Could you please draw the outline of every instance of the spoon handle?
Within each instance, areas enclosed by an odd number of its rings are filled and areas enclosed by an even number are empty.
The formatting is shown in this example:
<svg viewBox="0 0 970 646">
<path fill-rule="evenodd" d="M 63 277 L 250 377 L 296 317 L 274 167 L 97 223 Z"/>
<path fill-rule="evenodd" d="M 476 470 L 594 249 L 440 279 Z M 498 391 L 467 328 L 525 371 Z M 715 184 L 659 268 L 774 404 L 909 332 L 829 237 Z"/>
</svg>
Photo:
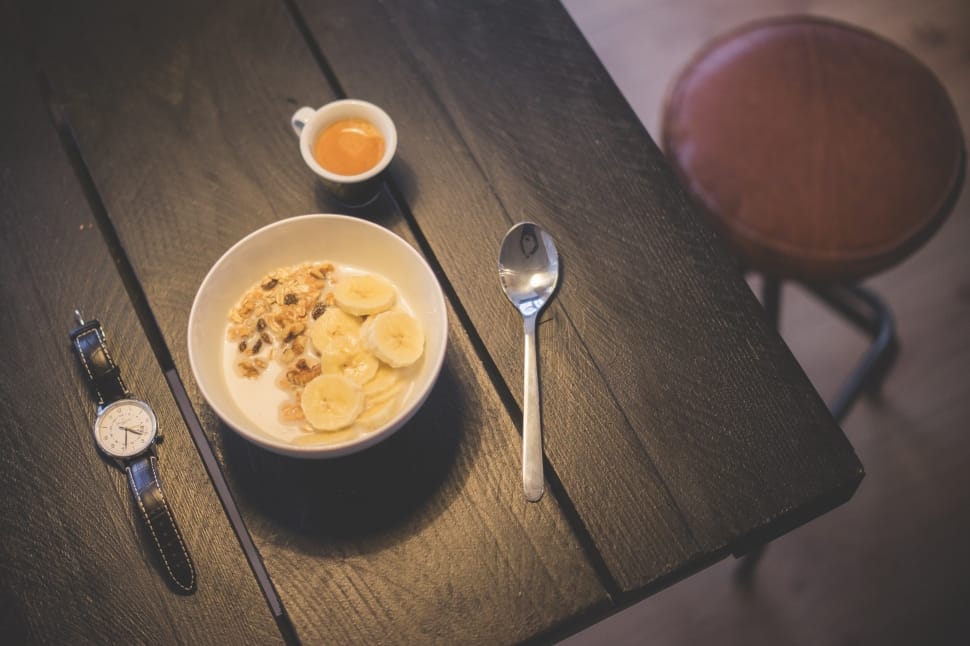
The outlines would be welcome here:
<svg viewBox="0 0 970 646">
<path fill-rule="evenodd" d="M 523 486 L 526 499 L 532 502 L 538 501 L 542 497 L 544 489 L 542 454 L 541 415 L 537 368 L 535 336 L 536 316 L 525 316 L 524 352 L 523 451 Z"/>
</svg>

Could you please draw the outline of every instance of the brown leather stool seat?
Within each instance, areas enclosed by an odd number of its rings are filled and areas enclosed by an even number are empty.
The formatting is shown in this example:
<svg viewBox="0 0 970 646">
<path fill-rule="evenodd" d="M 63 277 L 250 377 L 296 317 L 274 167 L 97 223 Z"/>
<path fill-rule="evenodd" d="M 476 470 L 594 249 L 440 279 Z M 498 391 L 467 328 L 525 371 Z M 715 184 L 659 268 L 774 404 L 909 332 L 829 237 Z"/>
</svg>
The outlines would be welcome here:
<svg viewBox="0 0 970 646">
<path fill-rule="evenodd" d="M 664 113 L 662 145 L 681 180 L 705 207 L 716 227 L 747 267 L 769 275 L 812 283 L 853 282 L 894 265 L 925 242 L 948 215 L 963 182 L 964 148 L 958 117 L 943 87 L 928 69 L 908 53 L 874 34 L 829 20 L 802 16 L 754 22 L 715 40 L 694 57 L 673 85 Z"/>
</svg>

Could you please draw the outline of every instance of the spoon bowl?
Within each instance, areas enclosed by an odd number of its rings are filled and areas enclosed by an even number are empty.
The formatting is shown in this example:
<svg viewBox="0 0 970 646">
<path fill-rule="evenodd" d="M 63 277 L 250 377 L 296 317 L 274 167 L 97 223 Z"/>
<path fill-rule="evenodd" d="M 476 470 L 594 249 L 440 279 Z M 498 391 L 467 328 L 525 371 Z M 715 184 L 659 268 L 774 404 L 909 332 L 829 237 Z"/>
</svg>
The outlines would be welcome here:
<svg viewBox="0 0 970 646">
<path fill-rule="evenodd" d="M 534 222 L 523 222 L 513 226 L 506 234 L 499 253 L 499 280 L 506 295 L 523 317 L 525 354 L 524 363 L 523 430 L 523 486 L 526 498 L 530 501 L 537 501 L 542 497 L 544 490 L 542 453 L 541 415 L 535 340 L 536 322 L 538 315 L 551 298 L 557 286 L 559 277 L 559 256 L 552 237 Z"/>
</svg>

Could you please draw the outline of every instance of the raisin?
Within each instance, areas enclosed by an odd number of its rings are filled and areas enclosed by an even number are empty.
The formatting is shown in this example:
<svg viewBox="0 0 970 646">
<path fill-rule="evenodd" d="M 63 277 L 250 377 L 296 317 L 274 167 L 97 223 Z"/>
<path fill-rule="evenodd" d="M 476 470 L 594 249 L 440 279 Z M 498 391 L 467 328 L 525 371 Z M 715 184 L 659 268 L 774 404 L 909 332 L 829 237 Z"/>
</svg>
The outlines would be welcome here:
<svg viewBox="0 0 970 646">
<path fill-rule="evenodd" d="M 315 320 L 319 318 L 326 310 L 326 306 L 323 302 L 319 302 L 315 304 L 315 305 L 311 313 L 312 318 Z"/>
<path fill-rule="evenodd" d="M 247 341 L 244 339 L 239 343 L 238 348 L 239 352 L 243 352 L 246 350 L 247 346 Z"/>
<path fill-rule="evenodd" d="M 272 289 L 280 282 L 275 278 L 273 278 L 266 282 L 267 283 L 262 284 L 262 288 L 267 291 Z"/>
<path fill-rule="evenodd" d="M 295 294 L 291 293 L 287 293 L 284 298 L 284 305 L 293 305 L 298 302 L 298 298 Z"/>
<path fill-rule="evenodd" d="M 257 321 L 256 325 L 257 329 L 261 331 L 264 330 L 267 324 L 263 318 L 259 318 Z"/>
<path fill-rule="evenodd" d="M 264 343 L 268 344 L 272 344 L 272 339 L 268 333 L 264 332 L 260 333 L 260 338 Z"/>
<path fill-rule="evenodd" d="M 252 353 L 253 355 L 257 354 L 260 350 L 263 344 L 262 339 L 257 339 L 252 348 Z"/>
</svg>

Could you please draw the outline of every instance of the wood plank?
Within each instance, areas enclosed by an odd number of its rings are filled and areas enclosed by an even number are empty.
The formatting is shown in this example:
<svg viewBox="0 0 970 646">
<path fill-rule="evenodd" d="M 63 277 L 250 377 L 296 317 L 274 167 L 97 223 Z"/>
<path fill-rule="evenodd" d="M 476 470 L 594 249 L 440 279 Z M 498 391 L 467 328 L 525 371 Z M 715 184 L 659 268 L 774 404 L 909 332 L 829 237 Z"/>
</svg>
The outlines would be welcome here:
<svg viewBox="0 0 970 646">
<path fill-rule="evenodd" d="M 403 430 L 376 448 L 341 460 L 303 462 L 268 454 L 240 440 L 205 407 L 189 373 L 185 345 L 187 315 L 195 291 L 212 262 L 238 238 L 266 223 L 301 213 L 346 211 L 329 201 L 301 160 L 287 120 L 300 103 L 321 104 L 333 97 L 290 15 L 280 3 L 218 2 L 199 5 L 185 1 L 168 4 L 164 12 L 104 1 L 76 10 L 59 7 L 59 21 L 37 20 L 44 28 L 43 57 L 66 101 L 66 111 L 109 213 L 118 230 L 263 559 L 302 640 L 313 642 L 514 642 L 555 628 L 571 617 L 605 608 L 609 600 L 553 494 L 537 505 L 526 504 L 519 491 L 518 434 L 459 321 L 452 312 L 448 356 L 439 382 L 422 411 Z M 373 206 L 355 212 L 409 237 L 405 220 L 386 194 Z"/>
<path fill-rule="evenodd" d="M 28 63 L 21 24 L 5 2 L 0 8 L 0 125 L 0 197 L 3 234 L 0 244 L 0 321 L 5 332 L 6 369 L 0 381 L 0 581 L 1 625 L 5 643 L 146 643 L 179 639 L 186 642 L 279 643 L 283 641 L 222 509 L 160 371 L 48 113 L 40 73 Z M 90 433 L 95 411 L 68 338 L 76 306 L 90 318 L 100 317 L 129 387 L 154 406 L 165 440 L 159 447 L 160 468 L 167 494 L 194 559 L 198 583 L 196 593 L 182 597 L 171 591 L 156 568 L 122 472 L 99 455 Z"/>
<path fill-rule="evenodd" d="M 521 323 L 498 287 L 496 264 L 499 242 L 513 219 L 532 217 L 519 211 L 509 214 L 456 122 L 466 117 L 460 111 L 453 114 L 440 106 L 440 94 L 448 88 L 429 86 L 427 61 L 412 59 L 422 48 L 412 35 L 396 31 L 403 21 L 367 3 L 356 3 L 339 11 L 321 5 L 303 6 L 307 21 L 351 96 L 369 97 L 389 108 L 398 122 L 400 163 L 392 168 L 396 185 L 403 191 L 412 211 L 493 356 L 495 336 L 502 336 L 506 382 L 517 398 L 521 397 Z M 627 589 L 672 572 L 678 566 L 697 557 L 699 549 L 649 455 L 630 430 L 627 419 L 608 392 L 578 395 L 587 384 L 598 384 L 601 372 L 557 303 L 569 286 L 574 272 L 569 248 L 564 250 L 563 288 L 540 322 L 538 339 L 544 403 L 545 450 L 618 581 Z M 351 35 L 364 25 L 375 34 L 364 50 Z M 621 477 L 603 478 L 607 472 Z"/>
<path fill-rule="evenodd" d="M 521 364 L 518 320 L 496 286 L 495 258 L 502 235 L 513 221 L 532 218 L 550 230 L 557 240 L 565 268 L 562 286 L 539 331 L 547 454 L 622 589 L 635 590 L 674 572 L 685 559 L 708 560 L 803 522 L 847 499 L 863 475 L 858 459 L 782 342 L 767 325 L 738 271 L 692 209 L 651 140 L 558 2 L 509 3 L 485 1 L 473 4 L 429 3 L 419 10 L 404 2 L 300 3 L 305 19 L 346 93 L 380 102 L 399 121 L 401 165 L 392 168 L 394 179 L 511 392 L 520 397 Z"/>
</svg>

